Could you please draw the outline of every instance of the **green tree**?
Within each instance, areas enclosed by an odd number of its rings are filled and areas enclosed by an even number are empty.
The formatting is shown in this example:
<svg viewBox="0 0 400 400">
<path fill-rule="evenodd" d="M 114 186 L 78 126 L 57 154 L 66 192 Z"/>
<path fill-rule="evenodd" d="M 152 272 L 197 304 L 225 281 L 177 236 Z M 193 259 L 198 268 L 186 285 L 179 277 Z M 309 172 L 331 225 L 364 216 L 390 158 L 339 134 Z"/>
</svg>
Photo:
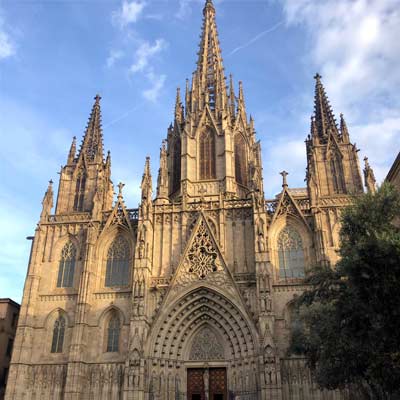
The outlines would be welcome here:
<svg viewBox="0 0 400 400">
<path fill-rule="evenodd" d="M 292 330 L 290 352 L 305 356 L 318 384 L 323 388 L 332 389 L 347 387 L 357 388 L 360 397 L 375 399 L 400 399 L 400 229 L 396 222 L 400 222 L 400 194 L 390 184 L 383 184 L 375 194 L 367 194 L 355 199 L 354 204 L 343 212 L 342 219 L 340 254 L 341 258 L 334 269 L 327 267 L 317 267 L 306 280 L 311 287 L 296 300 L 298 320 Z"/>
</svg>

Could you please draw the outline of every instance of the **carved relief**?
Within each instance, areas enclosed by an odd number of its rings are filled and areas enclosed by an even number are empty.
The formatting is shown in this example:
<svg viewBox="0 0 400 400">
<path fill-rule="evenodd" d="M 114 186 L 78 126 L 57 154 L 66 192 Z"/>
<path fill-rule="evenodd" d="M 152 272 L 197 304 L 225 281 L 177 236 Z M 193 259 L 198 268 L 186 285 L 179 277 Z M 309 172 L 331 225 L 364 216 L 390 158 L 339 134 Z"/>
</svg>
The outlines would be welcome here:
<svg viewBox="0 0 400 400">
<path fill-rule="evenodd" d="M 201 330 L 196 336 L 193 341 L 190 353 L 189 359 L 197 361 L 216 360 L 220 360 L 224 359 L 224 350 L 222 345 L 219 341 L 216 335 L 210 328 L 206 327 Z"/>
</svg>

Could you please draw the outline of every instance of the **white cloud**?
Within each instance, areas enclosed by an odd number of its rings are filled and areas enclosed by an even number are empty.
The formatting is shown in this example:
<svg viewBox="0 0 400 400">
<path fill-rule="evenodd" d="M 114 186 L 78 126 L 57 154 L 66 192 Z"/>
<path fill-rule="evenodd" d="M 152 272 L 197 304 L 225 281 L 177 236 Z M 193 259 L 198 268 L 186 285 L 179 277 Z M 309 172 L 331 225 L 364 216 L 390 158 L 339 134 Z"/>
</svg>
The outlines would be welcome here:
<svg viewBox="0 0 400 400">
<path fill-rule="evenodd" d="M 356 142 L 363 155 L 368 155 L 379 180 L 384 178 L 400 146 L 399 118 L 400 98 L 397 93 L 400 82 L 400 70 L 397 63 L 400 58 L 400 13 L 399 0 L 281 0 L 287 24 L 304 26 L 311 40 L 311 46 L 308 56 L 316 71 L 321 72 L 327 92 L 336 113 L 344 112 L 347 119 L 352 141 Z"/>
<path fill-rule="evenodd" d="M 4 20 L 1 14 L 1 9 L 0 12 L 0 60 L 5 59 L 14 55 L 16 51 L 15 43 L 14 42 L 7 31 L 7 30 L 5 26 Z"/>
<path fill-rule="evenodd" d="M 167 42 L 163 39 L 157 39 L 153 46 L 148 41 L 144 41 L 138 48 L 135 53 L 135 62 L 131 65 L 130 70 L 133 73 L 139 72 L 144 70 L 148 65 L 151 58 L 159 53 L 167 47 Z"/>
<path fill-rule="evenodd" d="M 145 2 L 131 1 L 123 0 L 121 9 L 113 13 L 113 20 L 119 24 L 121 28 L 123 28 L 132 23 L 136 22 L 140 16 L 146 4 Z"/>
<path fill-rule="evenodd" d="M 116 62 L 124 56 L 124 52 L 120 50 L 111 50 L 109 56 L 106 61 L 106 64 L 108 68 L 110 68 L 114 66 Z"/>
<path fill-rule="evenodd" d="M 163 75 L 155 75 L 154 72 L 150 71 L 146 76 L 152 85 L 150 89 L 148 89 L 143 92 L 143 96 L 148 100 L 153 102 L 157 101 L 161 91 L 164 86 L 166 78 L 166 75 L 162 74 Z"/>
</svg>

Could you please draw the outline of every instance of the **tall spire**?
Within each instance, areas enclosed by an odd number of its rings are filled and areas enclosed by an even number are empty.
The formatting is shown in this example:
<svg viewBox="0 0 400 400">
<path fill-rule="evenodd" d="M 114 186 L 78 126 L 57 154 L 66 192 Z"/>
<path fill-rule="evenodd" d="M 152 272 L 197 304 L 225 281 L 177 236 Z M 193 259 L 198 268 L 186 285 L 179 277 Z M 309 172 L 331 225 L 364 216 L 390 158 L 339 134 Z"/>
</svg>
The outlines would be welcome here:
<svg viewBox="0 0 400 400">
<path fill-rule="evenodd" d="M 198 87 L 200 96 L 204 96 L 203 100 L 208 95 L 208 102 L 211 109 L 223 109 L 227 98 L 225 78 L 223 65 L 215 18 L 215 9 L 211 0 L 207 0 L 204 7 L 203 12 L 204 17 L 201 38 L 199 54 L 197 65 L 196 77 L 198 81 Z"/>
<path fill-rule="evenodd" d="M 85 154 L 87 160 L 93 162 L 99 162 L 103 161 L 103 140 L 101 124 L 101 112 L 100 103 L 101 97 L 97 94 L 95 97 L 95 102 L 92 109 L 86 129 L 81 147 L 78 155 Z"/>
<path fill-rule="evenodd" d="M 50 179 L 49 184 L 47 190 L 45 193 L 42 203 L 42 210 L 41 215 L 40 217 L 42 221 L 46 220 L 46 219 L 51 213 L 51 212 L 53 205 L 53 181 L 51 180 Z"/>
<path fill-rule="evenodd" d="M 323 139 L 327 138 L 329 131 L 338 134 L 336 122 L 334 115 L 324 88 L 321 82 L 321 76 L 317 73 L 314 78 L 316 80 L 315 95 L 315 102 L 314 107 L 316 130 L 320 138 Z"/>
<path fill-rule="evenodd" d="M 184 112 L 181 100 L 180 92 L 180 88 L 178 86 L 177 90 L 175 108 L 175 121 L 178 123 L 182 123 L 184 119 Z"/>
</svg>

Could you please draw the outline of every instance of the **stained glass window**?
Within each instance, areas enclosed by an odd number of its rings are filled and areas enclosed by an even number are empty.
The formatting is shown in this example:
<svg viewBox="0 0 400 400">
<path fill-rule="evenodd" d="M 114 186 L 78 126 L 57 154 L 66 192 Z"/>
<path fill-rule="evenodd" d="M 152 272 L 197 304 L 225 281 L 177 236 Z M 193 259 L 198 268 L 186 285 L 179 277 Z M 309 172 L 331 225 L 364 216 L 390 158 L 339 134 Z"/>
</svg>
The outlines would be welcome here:
<svg viewBox="0 0 400 400">
<path fill-rule="evenodd" d="M 126 239 L 121 236 L 117 236 L 113 242 L 108 250 L 107 257 L 106 275 L 105 284 L 106 287 L 119 286 L 127 286 L 129 283 L 129 262 L 130 256 L 129 245 Z"/>
<path fill-rule="evenodd" d="M 302 278 L 305 276 L 304 267 L 305 262 L 303 244 L 299 233 L 294 229 L 290 227 L 285 227 L 280 233 L 278 239 L 279 270 L 280 278 L 284 279 L 297 278 Z"/>
<path fill-rule="evenodd" d="M 57 282 L 57 287 L 72 287 L 73 285 L 75 268 L 76 256 L 76 248 L 74 244 L 70 241 L 65 244 L 62 250 L 59 265 L 58 277 Z"/>
<path fill-rule="evenodd" d="M 107 334 L 107 352 L 118 352 L 119 350 L 120 325 L 120 322 L 118 317 L 116 313 L 113 313 L 108 323 Z"/>
<path fill-rule="evenodd" d="M 237 134 L 235 137 L 235 174 L 237 182 L 243 185 L 247 185 L 247 178 L 246 157 L 246 153 L 245 140 L 241 134 Z"/>
<path fill-rule="evenodd" d="M 63 316 L 59 316 L 57 320 L 55 321 L 53 331 L 53 336 L 52 340 L 51 353 L 61 353 L 63 350 L 63 345 L 65 333 L 65 319 Z"/>
<path fill-rule="evenodd" d="M 212 179 L 216 179 L 215 156 L 215 139 L 213 134 L 210 130 L 206 130 L 201 133 L 199 142 L 200 150 L 199 154 L 200 174 L 200 180 Z"/>
</svg>

